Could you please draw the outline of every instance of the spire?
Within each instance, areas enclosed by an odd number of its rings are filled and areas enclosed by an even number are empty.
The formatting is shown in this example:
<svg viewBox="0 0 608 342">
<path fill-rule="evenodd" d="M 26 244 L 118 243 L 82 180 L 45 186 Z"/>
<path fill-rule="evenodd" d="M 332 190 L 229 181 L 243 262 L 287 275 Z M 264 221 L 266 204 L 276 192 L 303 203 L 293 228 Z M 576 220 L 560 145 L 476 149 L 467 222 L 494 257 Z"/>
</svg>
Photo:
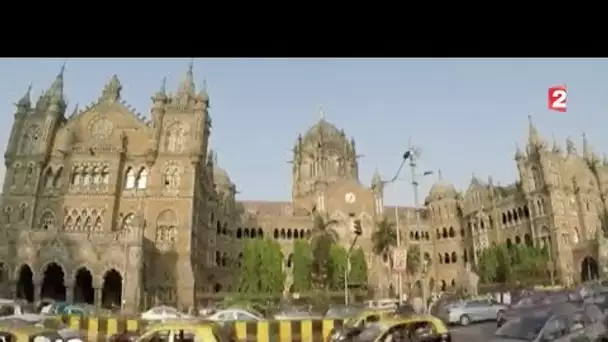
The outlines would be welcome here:
<svg viewBox="0 0 608 342">
<path fill-rule="evenodd" d="M 561 154 L 562 152 L 562 150 L 554 134 L 553 135 L 553 143 L 552 150 L 554 153 Z"/>
<path fill-rule="evenodd" d="M 32 84 L 30 83 L 26 91 L 19 101 L 17 102 L 16 106 L 21 109 L 30 109 L 31 107 L 31 96 Z"/>
<path fill-rule="evenodd" d="M 383 184 L 378 168 L 376 168 L 373 175 L 371 183 L 372 188 L 380 190 Z"/>
<path fill-rule="evenodd" d="M 540 148 L 544 147 L 544 142 L 541 137 L 532 120 L 532 116 L 530 114 L 528 117 L 529 124 L 528 127 L 528 146 L 531 147 L 536 148 Z"/>
<path fill-rule="evenodd" d="M 442 181 L 443 179 L 442 172 L 440 168 L 438 171 L 438 180 Z"/>
<path fill-rule="evenodd" d="M 113 75 L 109 82 L 105 85 L 100 98 L 100 102 L 106 101 L 111 102 L 115 102 L 119 100 L 121 94 L 122 86 L 117 76 L 118 75 Z"/>
<path fill-rule="evenodd" d="M 188 69 L 186 75 L 180 84 L 177 93 L 177 97 L 191 96 L 195 96 L 195 88 L 193 72 L 193 60 L 191 60 L 189 64 Z"/>
<path fill-rule="evenodd" d="M 567 154 L 570 155 L 576 155 L 577 153 L 577 151 L 575 145 L 569 136 L 566 140 L 566 146 Z"/>
<path fill-rule="evenodd" d="M 519 145 L 520 144 L 516 144 L 515 160 L 519 160 L 523 158 L 523 153 Z"/>
<path fill-rule="evenodd" d="M 592 151 L 587 138 L 586 134 L 583 132 L 582 136 L 583 142 L 582 141 L 583 146 L 582 147 L 583 153 L 583 157 L 586 159 L 591 160 L 593 156 L 592 155 Z"/>
<path fill-rule="evenodd" d="M 319 119 L 321 120 L 325 120 L 326 116 L 325 117 L 325 112 L 323 106 L 320 106 L 319 109 Z"/>
<path fill-rule="evenodd" d="M 604 153 L 603 156 L 602 161 L 603 165 L 608 165 L 608 155 Z"/>
<path fill-rule="evenodd" d="M 153 101 L 162 101 L 166 99 L 166 77 L 167 76 L 163 77 L 161 81 L 161 85 L 158 91 L 156 92 L 152 98 Z"/>
<path fill-rule="evenodd" d="M 208 103 L 209 101 L 209 96 L 207 90 L 207 83 L 206 79 L 203 79 L 203 81 L 201 89 L 198 94 L 198 96 L 203 102 Z"/>
<path fill-rule="evenodd" d="M 72 117 L 73 117 L 77 115 L 79 111 L 79 105 L 78 101 L 75 105 L 75 106 L 71 115 L 69 116 Z"/>
<path fill-rule="evenodd" d="M 64 82 L 65 62 L 61 67 L 60 71 L 51 85 L 48 91 L 49 98 L 51 103 L 64 104 Z"/>
</svg>

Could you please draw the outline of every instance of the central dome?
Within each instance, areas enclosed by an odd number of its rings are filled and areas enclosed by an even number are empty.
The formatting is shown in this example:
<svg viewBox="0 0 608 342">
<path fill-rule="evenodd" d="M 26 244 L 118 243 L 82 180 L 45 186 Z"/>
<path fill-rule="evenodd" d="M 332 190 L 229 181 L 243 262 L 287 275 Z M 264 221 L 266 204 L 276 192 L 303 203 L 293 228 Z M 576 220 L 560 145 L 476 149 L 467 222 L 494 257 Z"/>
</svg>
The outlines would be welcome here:
<svg viewBox="0 0 608 342">
<path fill-rule="evenodd" d="M 328 122 L 325 118 L 321 118 L 317 123 L 310 127 L 303 137 L 304 144 L 308 144 L 316 142 L 337 142 L 341 143 L 346 140 L 344 132 L 340 130 L 334 125 Z"/>
</svg>

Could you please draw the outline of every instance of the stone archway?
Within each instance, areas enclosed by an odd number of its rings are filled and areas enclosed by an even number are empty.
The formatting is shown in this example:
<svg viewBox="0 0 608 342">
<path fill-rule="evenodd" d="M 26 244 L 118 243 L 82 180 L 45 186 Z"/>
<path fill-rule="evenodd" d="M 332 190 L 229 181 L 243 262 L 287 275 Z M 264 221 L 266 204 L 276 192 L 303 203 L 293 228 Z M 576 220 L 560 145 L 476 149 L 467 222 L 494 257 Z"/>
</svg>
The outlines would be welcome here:
<svg viewBox="0 0 608 342">
<path fill-rule="evenodd" d="M 122 301 L 122 288 L 123 278 L 119 272 L 114 269 L 110 269 L 105 273 L 103 278 L 102 295 L 102 306 L 106 308 L 112 308 L 121 307 Z"/>
<path fill-rule="evenodd" d="M 18 278 L 16 286 L 16 297 L 19 299 L 24 299 L 31 303 L 34 301 L 34 289 L 33 274 L 32 270 L 29 265 L 23 264 L 19 269 L 18 274 Z"/>
<path fill-rule="evenodd" d="M 75 303 L 79 303 L 94 304 L 94 295 L 93 280 L 92 273 L 85 267 L 80 267 L 76 272 L 74 277 L 75 283 L 74 281 L 73 298 Z"/>
<path fill-rule="evenodd" d="M 45 268 L 43 274 L 43 278 L 40 296 L 41 296 L 41 299 L 53 299 L 59 301 L 66 301 L 65 273 L 62 267 L 58 264 L 54 262 L 50 262 Z"/>
<path fill-rule="evenodd" d="M 581 280 L 584 282 L 599 279 L 599 270 L 597 261 L 593 257 L 587 256 L 582 260 L 581 265 Z"/>
</svg>

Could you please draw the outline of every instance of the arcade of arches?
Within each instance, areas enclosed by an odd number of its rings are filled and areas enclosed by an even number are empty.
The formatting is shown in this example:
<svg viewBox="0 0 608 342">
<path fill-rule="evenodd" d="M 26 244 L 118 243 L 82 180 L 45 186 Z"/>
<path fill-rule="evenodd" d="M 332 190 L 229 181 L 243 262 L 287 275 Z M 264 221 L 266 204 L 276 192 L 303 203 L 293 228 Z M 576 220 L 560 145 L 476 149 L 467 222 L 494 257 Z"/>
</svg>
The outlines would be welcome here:
<svg viewBox="0 0 608 342">
<path fill-rule="evenodd" d="M 63 267 L 54 261 L 44 266 L 41 276 L 37 278 L 28 264 L 24 264 L 19 267 L 16 275 L 15 294 L 17 298 L 33 302 L 40 299 L 53 299 L 59 301 L 93 304 L 108 308 L 121 306 L 123 277 L 116 269 L 110 269 L 105 272 L 101 282 L 97 288 L 93 273 L 86 267 L 78 268 L 74 273 L 72 279 L 67 278 Z M 0 271 L 5 270 L 4 264 L 0 263 Z M 0 272 L 0 277 L 4 277 L 4 273 Z"/>
</svg>

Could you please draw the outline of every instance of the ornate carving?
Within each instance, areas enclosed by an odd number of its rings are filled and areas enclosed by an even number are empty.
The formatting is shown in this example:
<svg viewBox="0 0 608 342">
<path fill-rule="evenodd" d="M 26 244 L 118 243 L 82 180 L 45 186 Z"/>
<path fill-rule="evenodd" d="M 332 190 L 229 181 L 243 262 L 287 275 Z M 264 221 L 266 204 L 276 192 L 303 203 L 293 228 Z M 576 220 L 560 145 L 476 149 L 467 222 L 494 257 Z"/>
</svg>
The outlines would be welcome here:
<svg viewBox="0 0 608 342">
<path fill-rule="evenodd" d="M 89 131 L 92 138 L 99 140 L 104 140 L 108 139 L 111 134 L 113 130 L 113 125 L 111 121 L 106 118 L 100 118 L 93 121 L 90 126 Z"/>
</svg>

